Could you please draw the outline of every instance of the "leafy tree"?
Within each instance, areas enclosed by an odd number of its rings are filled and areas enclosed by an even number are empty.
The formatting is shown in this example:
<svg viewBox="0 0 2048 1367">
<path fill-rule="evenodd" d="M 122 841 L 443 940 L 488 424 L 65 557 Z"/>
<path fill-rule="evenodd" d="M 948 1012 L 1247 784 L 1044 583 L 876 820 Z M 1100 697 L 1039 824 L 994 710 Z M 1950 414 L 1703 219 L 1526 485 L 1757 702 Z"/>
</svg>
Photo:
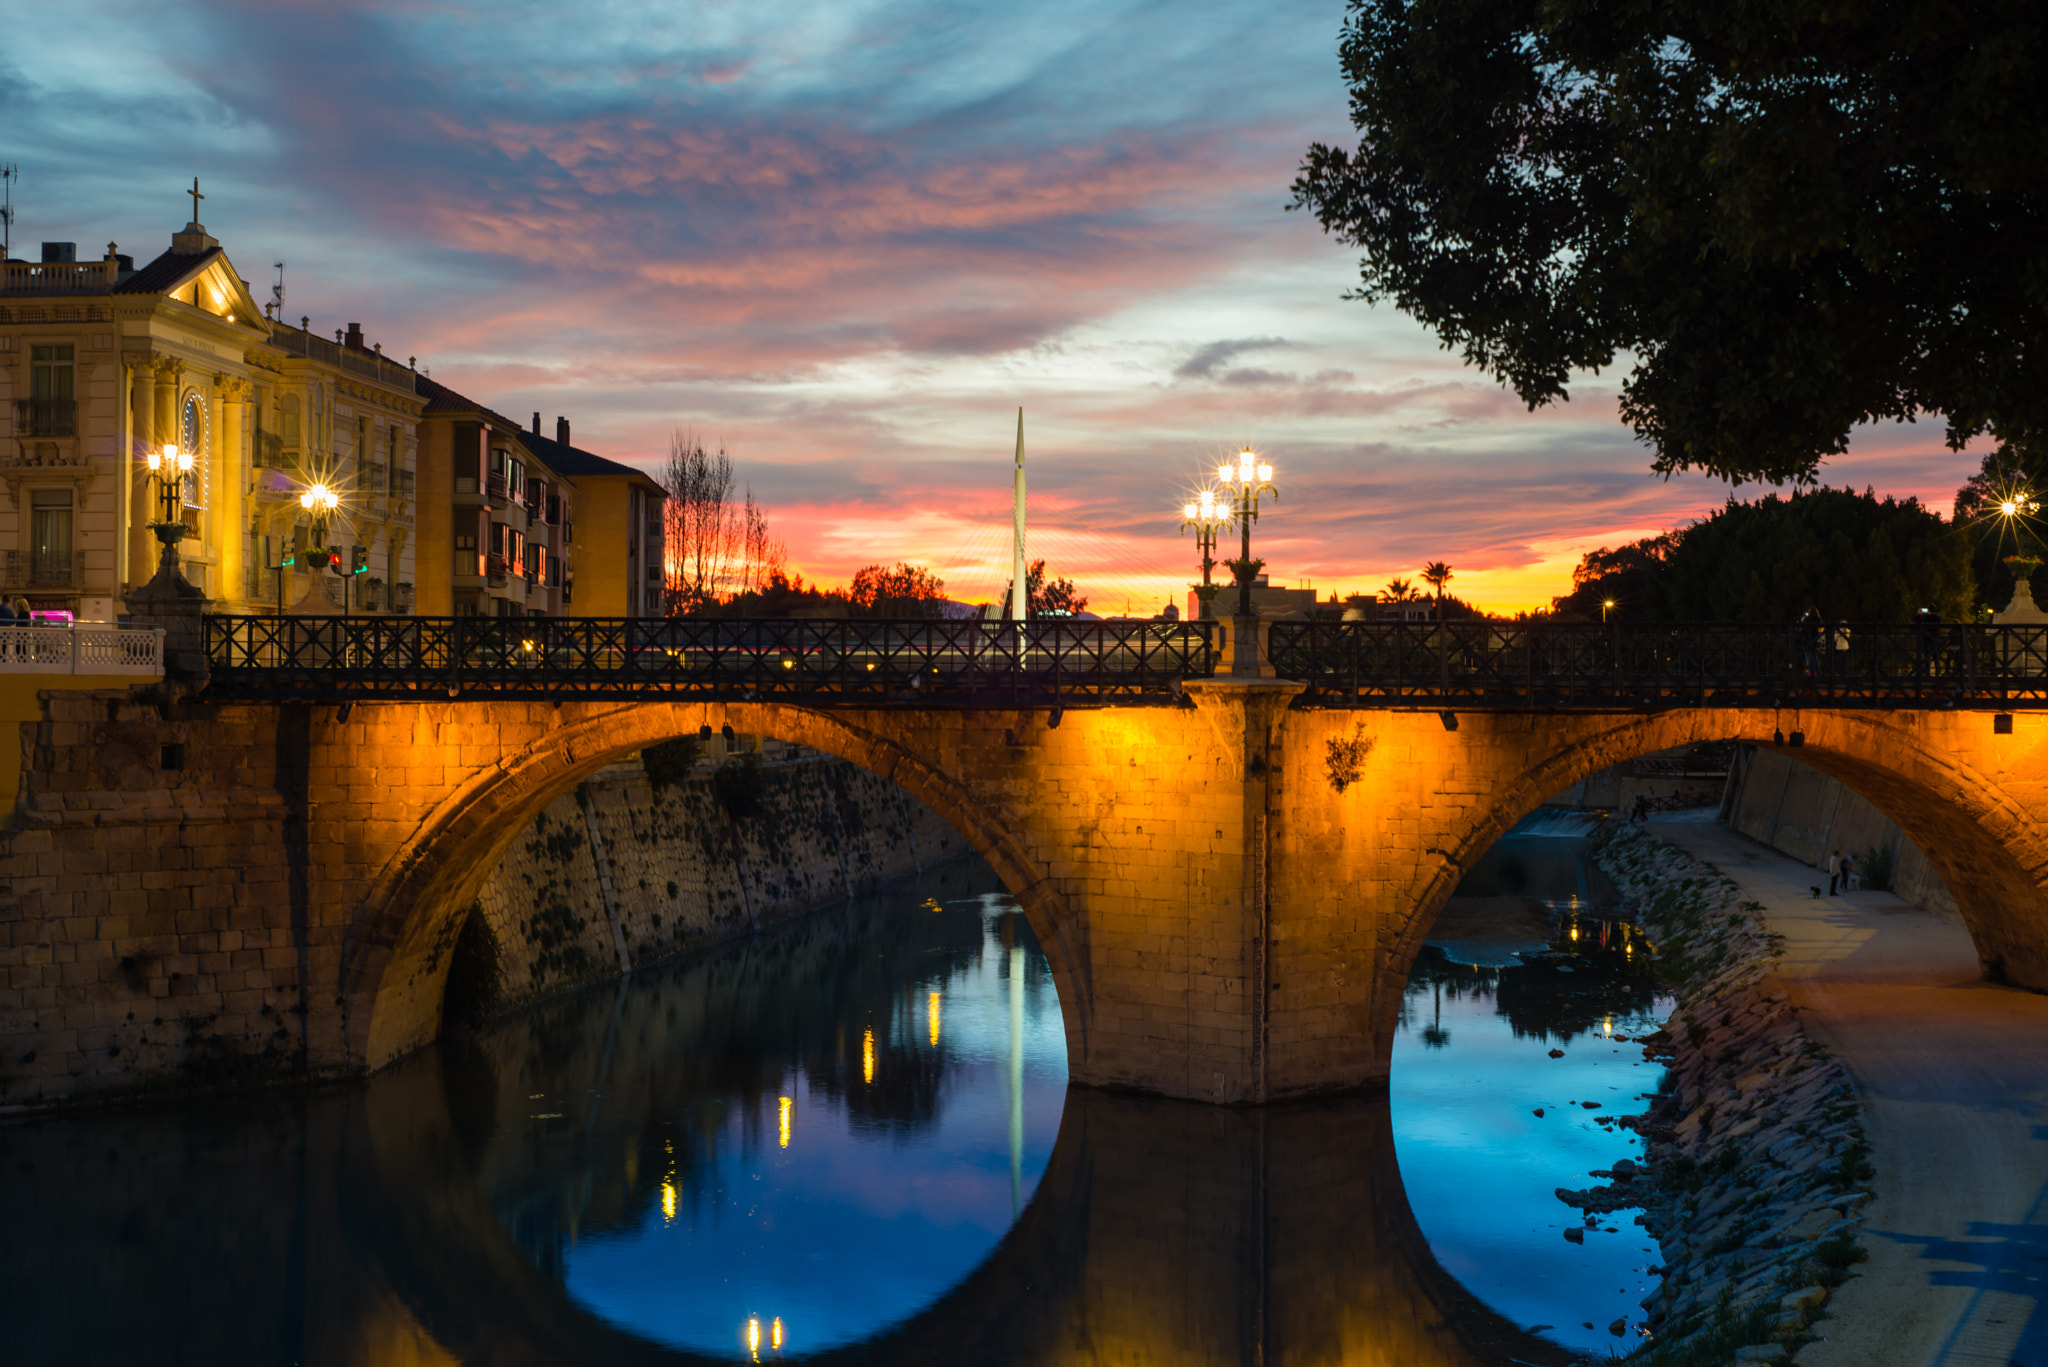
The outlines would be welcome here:
<svg viewBox="0 0 2048 1367">
<path fill-rule="evenodd" d="M 1709 519 L 1619 548 L 1591 551 L 1575 572 L 1573 592 L 1554 601 L 1558 616 L 1599 621 L 1601 602 L 1613 599 L 1621 620 L 1791 622 L 1810 609 L 1833 621 L 1906 622 L 1924 607 L 1951 621 L 1966 618 L 1975 599 L 1967 535 L 1913 499 L 1878 499 L 1874 493 L 1823 488 L 1744 503 L 1732 499 Z"/>
<path fill-rule="evenodd" d="M 1984 431 L 2016 451 L 2038 450 L 2048 423 L 2048 387 L 2038 383 L 2048 320 L 2048 233 L 2041 191 L 2048 138 L 2048 28 L 2032 0 L 1945 6 L 1899 2 L 1815 6 L 1802 0 L 1616 5 L 1587 0 L 1353 0 L 1339 46 L 1359 147 L 1310 147 L 1292 201 L 1363 255 L 1357 298 L 1395 303 L 1533 407 L 1567 397 L 1569 375 L 1631 357 L 1620 409 L 1666 474 L 1696 467 L 1731 480 L 1808 481 L 1860 421 L 1940 413 L 1952 447 Z"/>
<path fill-rule="evenodd" d="M 848 590 L 849 604 L 859 616 L 932 619 L 944 616 L 946 599 L 944 580 L 923 567 L 901 562 L 891 568 L 870 564 L 856 571 Z"/>
<path fill-rule="evenodd" d="M 1046 615 L 1078 615 L 1084 610 L 1090 600 L 1080 592 L 1074 582 L 1063 577 L 1047 581 L 1045 559 L 1039 559 L 1028 564 L 1026 575 L 1027 614 L 1034 618 Z M 1005 586 L 1002 603 L 1007 614 L 1013 580 Z"/>
</svg>

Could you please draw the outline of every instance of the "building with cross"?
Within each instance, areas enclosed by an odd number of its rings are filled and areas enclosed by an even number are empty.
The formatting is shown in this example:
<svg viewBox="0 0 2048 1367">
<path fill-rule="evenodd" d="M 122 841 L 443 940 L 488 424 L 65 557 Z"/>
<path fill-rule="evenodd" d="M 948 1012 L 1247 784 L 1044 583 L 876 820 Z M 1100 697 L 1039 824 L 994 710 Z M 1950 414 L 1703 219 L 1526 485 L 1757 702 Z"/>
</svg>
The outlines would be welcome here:
<svg viewBox="0 0 2048 1367">
<path fill-rule="evenodd" d="M 308 548 L 312 529 L 300 496 L 315 482 L 335 489 L 341 502 L 326 529 L 340 572 L 314 598 L 354 609 L 403 610 L 412 583 L 412 467 L 420 400 L 409 367 L 268 319 L 224 249 L 196 218 L 142 268 L 110 242 L 101 259 L 80 261 L 71 243 L 43 242 L 39 262 L 8 260 L 0 270 L 0 406 L 13 420 L 0 454 L 0 590 L 43 611 L 102 621 L 118 616 L 120 599 L 154 573 L 160 550 L 149 525 L 161 515 L 146 456 L 172 445 L 191 457 L 190 471 L 179 474 L 183 573 L 224 611 L 272 611 L 304 602 L 314 580 L 293 547 Z"/>
<path fill-rule="evenodd" d="M 560 615 L 572 610 L 570 550 L 577 482 L 550 464 L 556 454 L 590 477 L 599 516 L 619 504 L 617 535 L 592 543 L 590 597 L 621 615 L 660 612 L 659 486 L 635 469 L 540 439 L 389 356 L 353 323 L 328 339 L 259 305 L 223 247 L 197 219 L 202 195 L 193 183 L 193 219 L 141 268 L 110 242 L 101 258 L 80 260 L 73 243 L 43 242 L 39 261 L 8 260 L 0 268 L 0 580 L 0 595 L 62 620 L 112 621 L 160 563 L 161 486 L 147 459 L 171 446 L 191 458 L 189 472 L 166 467 L 177 482 L 181 571 L 220 611 Z M 316 485 L 335 494 L 331 513 L 305 506 Z M 306 554 L 318 539 L 335 554 L 322 569 Z"/>
</svg>

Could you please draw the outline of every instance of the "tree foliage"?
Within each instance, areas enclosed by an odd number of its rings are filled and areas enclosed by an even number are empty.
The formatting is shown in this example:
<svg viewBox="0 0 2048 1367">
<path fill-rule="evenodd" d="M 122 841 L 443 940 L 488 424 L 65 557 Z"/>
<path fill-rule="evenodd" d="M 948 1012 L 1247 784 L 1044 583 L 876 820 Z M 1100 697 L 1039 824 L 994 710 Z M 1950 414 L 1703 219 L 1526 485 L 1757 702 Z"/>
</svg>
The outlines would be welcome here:
<svg viewBox="0 0 2048 1367">
<path fill-rule="evenodd" d="M 850 607 L 857 614 L 870 617 L 934 619 L 945 616 L 946 598 L 944 580 L 924 567 L 901 562 L 891 568 L 872 563 L 857 570 L 847 592 Z"/>
<path fill-rule="evenodd" d="M 1664 474 L 1696 467 L 1730 480 L 1807 481 L 1860 421 L 1941 414 L 1952 446 L 1985 431 L 2018 451 L 2039 447 L 2048 423 L 2048 387 L 2038 383 L 2048 311 L 2048 79 L 2048 29 L 2034 0 L 1943 7 L 1898 0 L 1819 6 L 1800 0 L 1618 5 L 1585 0 L 1353 0 L 1339 48 L 1360 143 L 1355 150 L 1313 145 L 1294 185 L 1294 202 L 1363 254 L 1358 298 L 1395 303 L 1533 407 L 1566 397 L 1569 377 L 1632 357 L 1620 407 Z"/>
<path fill-rule="evenodd" d="M 1603 601 L 1615 602 L 1615 621 L 1792 622 L 1810 609 L 1835 622 L 1897 622 L 1910 620 L 1923 607 L 1948 620 L 1967 620 L 1975 599 L 1968 535 L 1913 499 L 1877 498 L 1874 492 L 1823 488 L 1744 503 L 1731 500 L 1712 516 L 1688 527 L 1616 548 L 1602 548 L 1585 556 L 1574 575 L 1573 592 L 1555 601 L 1559 616 L 1599 621 Z"/>
<path fill-rule="evenodd" d="M 735 501 L 736 485 L 731 457 L 723 449 L 709 450 L 694 433 L 672 433 L 669 455 L 660 480 L 668 497 L 664 505 L 665 577 L 667 609 L 670 614 L 704 612 L 735 597 L 763 590 L 786 568 L 784 543 L 770 534 L 765 514 L 747 487 L 743 499 Z"/>
<path fill-rule="evenodd" d="M 1046 560 L 1041 559 L 1028 563 L 1026 575 L 1027 612 L 1030 617 L 1036 618 L 1045 615 L 1077 615 L 1084 611 L 1090 599 L 1080 593 L 1074 582 L 1063 577 L 1047 580 Z M 1006 584 L 1001 603 L 1007 614 L 1014 580 Z"/>
</svg>

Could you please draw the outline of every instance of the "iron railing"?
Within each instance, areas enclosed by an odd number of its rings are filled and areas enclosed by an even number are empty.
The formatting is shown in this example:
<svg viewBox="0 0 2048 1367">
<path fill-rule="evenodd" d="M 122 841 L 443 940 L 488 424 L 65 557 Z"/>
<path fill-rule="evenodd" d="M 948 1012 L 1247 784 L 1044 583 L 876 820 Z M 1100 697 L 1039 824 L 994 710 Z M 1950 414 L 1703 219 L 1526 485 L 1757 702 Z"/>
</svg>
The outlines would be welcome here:
<svg viewBox="0 0 2048 1367">
<path fill-rule="evenodd" d="M 1217 647 L 1210 624 L 1130 622 L 838 621 L 671 619 L 296 617 L 219 615 L 204 619 L 212 695 L 250 698 L 420 699 L 451 696 L 783 698 L 817 704 L 1007 705 L 1063 702 L 1176 702 L 1179 682 L 1214 673 Z"/>
<path fill-rule="evenodd" d="M 71 437 L 76 435 L 77 401 L 66 398 L 28 398 L 15 400 L 17 434 L 23 437 Z"/>
<path fill-rule="evenodd" d="M 2048 706 L 2048 627 L 1946 624 L 1787 626 L 1734 624 L 1615 625 L 1468 621 L 1442 624 L 1393 622 L 1277 622 L 1271 628 L 1268 654 L 1278 676 L 1308 684 L 1304 700 L 1323 706 L 1535 709 L 1679 706 Z"/>
</svg>

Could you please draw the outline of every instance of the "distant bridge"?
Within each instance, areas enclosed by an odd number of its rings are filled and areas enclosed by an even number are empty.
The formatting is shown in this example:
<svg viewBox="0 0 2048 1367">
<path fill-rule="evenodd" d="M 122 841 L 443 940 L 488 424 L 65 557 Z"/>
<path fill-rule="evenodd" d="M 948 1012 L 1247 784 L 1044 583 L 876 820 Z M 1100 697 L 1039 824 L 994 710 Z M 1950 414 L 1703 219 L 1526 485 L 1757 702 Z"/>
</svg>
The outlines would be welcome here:
<svg viewBox="0 0 2048 1367">
<path fill-rule="evenodd" d="M 642 698 L 672 701 L 771 700 L 814 706 L 1005 707 L 1174 704 L 1189 682 L 1214 677 L 1222 665 L 1220 623 L 1039 620 L 1029 622 L 888 620 L 455 618 L 210 616 L 204 632 L 212 698 L 349 700 Z M 2030 708 L 2048 706 L 2048 627 L 1950 624 L 1848 626 L 1515 624 L 1472 622 L 1275 622 L 1267 648 L 1274 674 L 1304 685 L 1296 706 L 1450 709 L 1601 710 L 1674 707 Z"/>
</svg>

